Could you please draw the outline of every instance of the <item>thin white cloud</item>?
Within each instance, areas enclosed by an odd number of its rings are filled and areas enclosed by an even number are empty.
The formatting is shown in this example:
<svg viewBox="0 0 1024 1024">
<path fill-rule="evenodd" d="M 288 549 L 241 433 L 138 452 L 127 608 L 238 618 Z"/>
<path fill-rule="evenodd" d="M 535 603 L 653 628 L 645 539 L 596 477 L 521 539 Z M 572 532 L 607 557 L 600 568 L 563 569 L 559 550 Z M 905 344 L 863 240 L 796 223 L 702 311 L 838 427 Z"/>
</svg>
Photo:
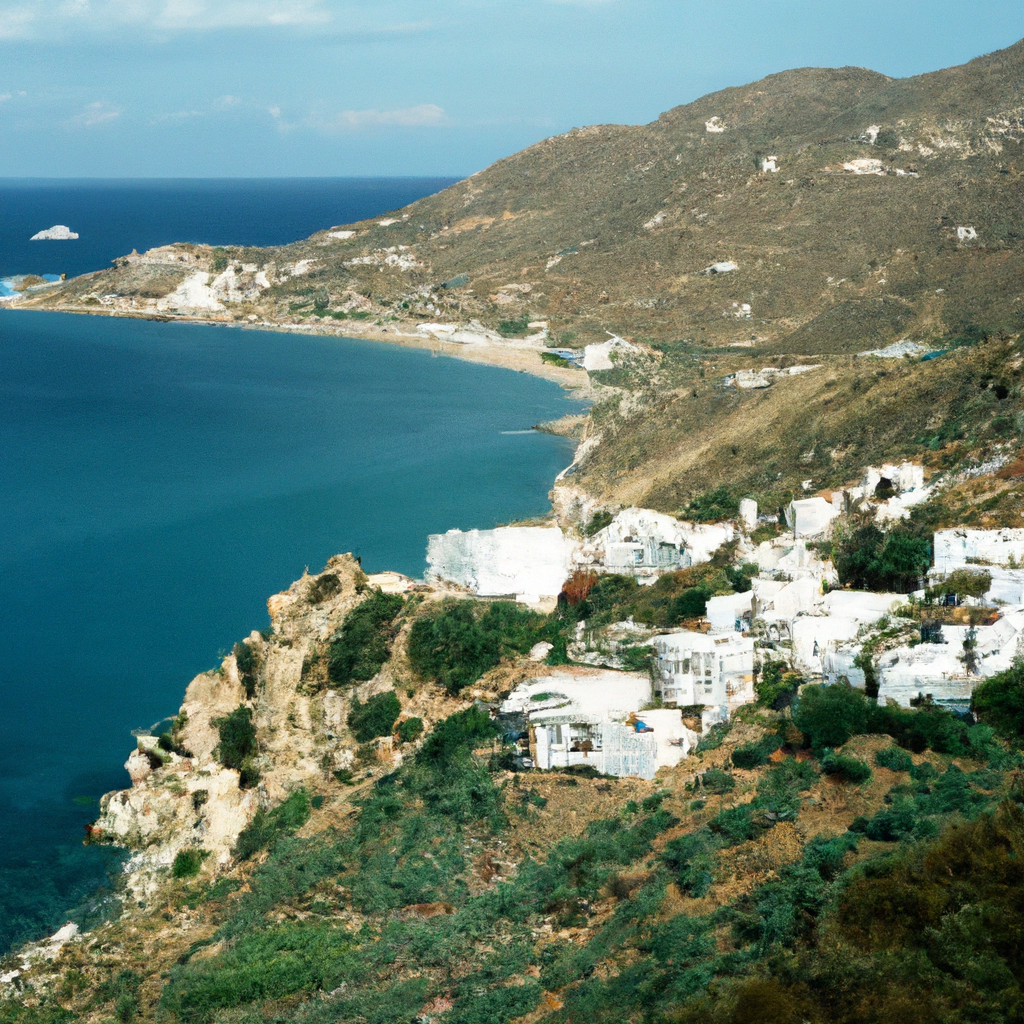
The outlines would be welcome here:
<svg viewBox="0 0 1024 1024">
<path fill-rule="evenodd" d="M 2 103 L 11 100 L 13 97 L 11 93 L 2 93 L 0 96 L 0 103 Z"/>
<path fill-rule="evenodd" d="M 381 127 L 433 127 L 447 123 L 447 117 L 443 108 L 435 104 L 421 104 L 415 106 L 389 110 L 374 109 L 358 110 L 345 110 L 327 119 L 313 118 L 309 120 L 313 127 L 328 131 L 342 132 Z"/>
<path fill-rule="evenodd" d="M 214 100 L 212 105 L 215 110 L 221 111 L 225 111 L 238 106 L 243 102 L 241 98 L 231 95 L 224 95 Z"/>
<path fill-rule="evenodd" d="M 103 101 L 97 101 L 87 105 L 80 113 L 71 119 L 72 124 L 84 127 L 92 127 L 109 123 L 120 116 L 121 110 Z"/>
</svg>

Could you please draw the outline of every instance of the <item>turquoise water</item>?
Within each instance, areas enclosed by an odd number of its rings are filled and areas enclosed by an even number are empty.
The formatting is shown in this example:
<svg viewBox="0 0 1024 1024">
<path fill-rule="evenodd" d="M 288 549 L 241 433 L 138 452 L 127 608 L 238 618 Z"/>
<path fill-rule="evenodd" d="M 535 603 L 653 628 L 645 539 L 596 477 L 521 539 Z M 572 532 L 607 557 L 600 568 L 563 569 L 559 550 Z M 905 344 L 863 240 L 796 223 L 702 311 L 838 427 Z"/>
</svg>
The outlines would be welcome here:
<svg viewBox="0 0 1024 1024">
<path fill-rule="evenodd" d="M 577 408 L 556 386 L 534 378 L 382 344 L 189 325 L 0 311 L 0 699 L 0 948 L 60 925 L 69 909 L 103 879 L 110 854 L 80 845 L 83 825 L 95 815 L 98 795 L 128 783 L 122 765 L 132 745 L 131 732 L 176 711 L 188 680 L 249 631 L 267 625 L 266 598 L 337 552 L 354 551 L 368 571 L 390 568 L 422 575 L 427 533 L 482 526 L 545 512 L 552 478 L 572 460 L 566 440 L 521 430 Z"/>
</svg>

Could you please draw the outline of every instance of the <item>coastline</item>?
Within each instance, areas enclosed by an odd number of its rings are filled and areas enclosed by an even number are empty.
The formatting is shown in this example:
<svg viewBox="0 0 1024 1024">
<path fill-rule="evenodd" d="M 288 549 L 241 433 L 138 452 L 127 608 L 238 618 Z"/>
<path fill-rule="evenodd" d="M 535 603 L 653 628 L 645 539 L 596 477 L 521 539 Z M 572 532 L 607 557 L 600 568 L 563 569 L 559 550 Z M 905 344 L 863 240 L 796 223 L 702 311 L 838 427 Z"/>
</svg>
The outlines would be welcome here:
<svg viewBox="0 0 1024 1024">
<path fill-rule="evenodd" d="M 399 323 L 384 327 L 364 324 L 349 330 L 339 326 L 292 324 L 269 321 L 251 323 L 208 317 L 140 312 L 98 310 L 87 308 L 59 308 L 30 305 L 23 301 L 0 304 L 0 313 L 26 311 L 191 324 L 207 326 L 371 341 L 430 351 L 434 354 L 526 373 L 552 382 L 584 399 L 594 399 L 599 391 L 585 370 L 560 367 L 544 362 L 539 356 L 548 349 L 543 345 L 510 339 L 506 342 L 496 342 L 481 334 L 476 342 L 456 342 L 410 330 L 413 324 Z"/>
</svg>

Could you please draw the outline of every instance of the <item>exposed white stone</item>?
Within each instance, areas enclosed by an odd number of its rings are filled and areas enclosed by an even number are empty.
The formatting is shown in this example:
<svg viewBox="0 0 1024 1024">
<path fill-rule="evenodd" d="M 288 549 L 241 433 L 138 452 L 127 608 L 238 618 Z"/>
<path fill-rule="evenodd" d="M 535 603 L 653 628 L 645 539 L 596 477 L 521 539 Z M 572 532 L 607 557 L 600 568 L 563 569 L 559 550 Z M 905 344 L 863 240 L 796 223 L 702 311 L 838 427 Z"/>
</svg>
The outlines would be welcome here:
<svg viewBox="0 0 1024 1024">
<path fill-rule="evenodd" d="M 173 291 L 156 302 L 157 310 L 171 310 L 175 309 L 192 310 L 222 311 L 226 308 L 209 286 L 210 274 L 204 271 L 197 271 L 189 276 Z"/>
<path fill-rule="evenodd" d="M 432 535 L 428 539 L 426 579 L 454 583 L 478 595 L 491 597 L 510 596 L 532 601 L 558 595 L 570 571 L 573 543 L 558 527 L 504 527 L 492 530 L 450 531 L 444 534 Z"/>
<path fill-rule="evenodd" d="M 731 523 L 707 524 L 692 524 L 649 509 L 628 508 L 617 513 L 611 524 L 583 542 L 574 558 L 579 565 L 600 567 L 617 572 L 634 572 L 640 575 L 650 575 L 708 561 L 721 546 L 735 538 L 735 529 Z"/>
<path fill-rule="evenodd" d="M 928 347 L 919 343 L 906 340 L 902 340 L 883 348 L 858 352 L 856 357 L 866 357 L 871 356 L 888 359 L 919 355 L 929 351 Z"/>
<path fill-rule="evenodd" d="M 721 117 L 716 115 L 705 122 L 706 133 L 717 134 L 724 133 L 726 130 L 726 126 L 722 121 Z"/>
<path fill-rule="evenodd" d="M 937 531 L 934 536 L 934 572 L 945 574 L 970 565 L 989 565 L 1013 568 L 1024 565 L 1024 529 L 978 530 L 958 528 Z"/>
<path fill-rule="evenodd" d="M 66 225 L 54 225 L 52 228 L 42 230 L 31 236 L 30 240 L 75 240 L 79 238 L 79 234 L 70 230 Z"/>
<path fill-rule="evenodd" d="M 717 262 L 705 268 L 704 273 L 709 276 L 734 272 L 739 269 L 739 265 L 730 260 Z"/>
<path fill-rule="evenodd" d="M 843 163 L 843 169 L 856 175 L 870 175 L 885 176 L 885 172 L 883 164 L 881 160 L 872 158 L 857 158 Z"/>
<path fill-rule="evenodd" d="M 357 231 L 351 230 L 339 230 L 337 231 L 332 231 L 327 233 L 327 237 L 339 240 L 346 240 L 355 236 Z"/>
<path fill-rule="evenodd" d="M 837 510 L 821 496 L 793 501 L 786 509 L 786 521 L 797 538 L 817 537 L 824 534 L 837 514 Z"/>
<path fill-rule="evenodd" d="M 732 387 L 741 390 L 761 389 L 769 387 L 781 378 L 800 375 L 811 371 L 820 368 L 822 364 L 811 364 L 785 368 L 767 367 L 754 370 L 741 370 L 725 378 L 723 382 L 725 386 Z"/>
<path fill-rule="evenodd" d="M 532 679 L 517 687 L 501 706 L 502 713 L 525 715 L 531 731 L 531 750 L 537 767 L 545 769 L 586 764 L 608 774 L 653 778 L 659 767 L 672 766 L 684 757 L 699 737 L 683 725 L 678 709 L 639 710 L 651 700 L 651 682 L 646 674 L 575 668 L 556 669 L 543 677 Z"/>
<path fill-rule="evenodd" d="M 762 159 L 762 166 L 761 168 L 763 173 L 778 173 L 779 169 L 778 160 L 778 156 L 768 156 Z"/>
<path fill-rule="evenodd" d="M 742 525 L 749 530 L 755 529 L 757 525 L 758 507 L 757 503 L 754 499 L 748 498 L 740 499 L 739 508 L 739 519 Z"/>
<path fill-rule="evenodd" d="M 583 367 L 589 372 L 613 369 L 615 365 L 612 355 L 621 352 L 630 353 L 638 351 L 637 347 L 624 339 L 613 334 L 606 342 L 588 345 L 584 348 Z"/>
<path fill-rule="evenodd" d="M 707 600 L 706 618 L 710 625 L 712 633 L 726 633 L 749 629 L 753 613 L 753 590 L 742 593 L 714 596 Z"/>
<path fill-rule="evenodd" d="M 959 226 L 957 229 L 957 238 L 962 243 L 978 240 L 978 234 L 976 228 L 972 226 Z"/>
</svg>

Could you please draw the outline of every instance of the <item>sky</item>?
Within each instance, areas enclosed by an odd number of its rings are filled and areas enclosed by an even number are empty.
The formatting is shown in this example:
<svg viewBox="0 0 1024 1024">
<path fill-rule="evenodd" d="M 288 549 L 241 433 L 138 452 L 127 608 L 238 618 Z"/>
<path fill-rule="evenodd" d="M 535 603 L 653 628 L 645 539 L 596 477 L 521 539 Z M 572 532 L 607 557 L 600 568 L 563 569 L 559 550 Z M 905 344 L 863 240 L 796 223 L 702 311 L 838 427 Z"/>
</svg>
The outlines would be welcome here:
<svg viewBox="0 0 1024 1024">
<path fill-rule="evenodd" d="M 229 0 L 0 0 L 0 176 L 115 177 L 466 175 L 547 136 L 592 123 L 649 123 L 663 111 L 719 89 L 793 67 L 858 65 L 899 78 L 950 66 L 1013 43 L 1024 34 L 1024 11 L 1019 0 L 855 0 Z"/>
</svg>

